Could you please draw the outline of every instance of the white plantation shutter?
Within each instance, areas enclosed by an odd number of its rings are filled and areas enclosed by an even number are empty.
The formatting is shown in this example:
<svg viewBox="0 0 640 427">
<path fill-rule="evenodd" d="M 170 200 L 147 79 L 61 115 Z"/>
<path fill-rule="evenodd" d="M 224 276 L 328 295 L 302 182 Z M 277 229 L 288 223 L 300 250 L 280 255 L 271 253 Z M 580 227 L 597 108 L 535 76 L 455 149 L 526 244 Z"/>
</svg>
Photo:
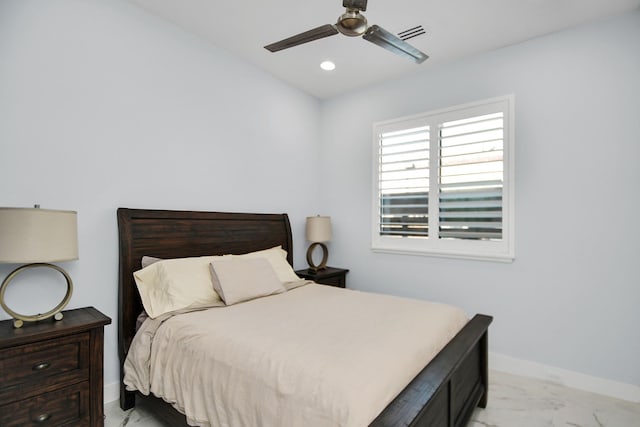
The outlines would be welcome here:
<svg viewBox="0 0 640 427">
<path fill-rule="evenodd" d="M 375 182 L 372 244 L 373 250 L 409 253 L 423 253 L 468 258 L 513 260 L 513 125 L 513 97 L 509 96 L 420 115 L 374 124 L 374 175 Z"/>
<path fill-rule="evenodd" d="M 498 240 L 502 237 L 503 144 L 503 113 L 501 112 L 444 123 L 440 126 L 440 174 L 439 197 L 439 238 L 464 239 L 485 239 Z"/>
<path fill-rule="evenodd" d="M 379 192 L 379 230 L 381 235 L 396 236 L 428 236 L 429 153 L 429 127 L 423 126 L 399 131 L 381 133 L 379 137 L 379 180 L 378 184 Z"/>
</svg>

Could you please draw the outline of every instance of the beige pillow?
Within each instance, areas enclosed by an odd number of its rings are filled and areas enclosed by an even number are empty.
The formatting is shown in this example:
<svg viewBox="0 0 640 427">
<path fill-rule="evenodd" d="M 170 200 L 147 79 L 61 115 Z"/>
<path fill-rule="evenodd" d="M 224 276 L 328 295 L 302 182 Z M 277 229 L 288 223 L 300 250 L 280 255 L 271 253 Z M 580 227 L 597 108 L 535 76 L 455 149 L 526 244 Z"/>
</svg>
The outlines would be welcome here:
<svg viewBox="0 0 640 427">
<path fill-rule="evenodd" d="M 267 259 L 261 258 L 222 257 L 211 261 L 213 287 L 226 305 L 230 305 L 257 298 L 284 292 L 285 289 Z"/>
<path fill-rule="evenodd" d="M 252 259 L 259 258 L 264 258 L 268 260 L 276 274 L 282 283 L 296 281 L 300 280 L 287 260 L 287 252 L 280 246 L 273 248 L 249 253 L 241 255 L 231 255 L 232 258 Z"/>
<path fill-rule="evenodd" d="M 214 257 L 210 256 L 162 260 L 154 263 L 134 273 L 134 276 L 145 310 L 152 319 L 166 313 L 189 307 L 201 307 L 213 305 L 222 302 L 213 288 L 209 264 Z"/>
</svg>

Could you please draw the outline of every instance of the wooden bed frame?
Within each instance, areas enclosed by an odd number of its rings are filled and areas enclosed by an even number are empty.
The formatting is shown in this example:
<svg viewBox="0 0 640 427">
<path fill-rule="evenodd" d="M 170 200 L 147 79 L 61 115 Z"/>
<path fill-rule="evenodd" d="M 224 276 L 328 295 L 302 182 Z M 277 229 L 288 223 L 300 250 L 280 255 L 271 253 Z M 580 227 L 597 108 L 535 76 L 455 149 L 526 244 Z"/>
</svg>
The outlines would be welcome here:
<svg viewBox="0 0 640 427">
<path fill-rule="evenodd" d="M 138 393 L 126 391 L 122 381 L 124 360 L 136 331 L 136 319 L 143 309 L 132 273 L 140 269 L 141 259 L 144 255 L 162 258 L 171 258 L 210 255 L 240 254 L 281 245 L 288 252 L 288 262 L 293 265 L 292 235 L 288 215 L 282 214 L 229 213 L 132 209 L 120 208 L 117 212 L 119 235 L 119 285 L 118 340 L 121 366 L 120 405 L 124 411 L 136 405 L 136 396 L 175 426 L 187 426 L 185 417 L 162 400 L 152 396 L 146 397 Z M 386 426 L 437 427 L 466 426 L 476 406 L 486 407 L 488 382 L 488 346 L 487 331 L 493 317 L 477 314 L 380 414 L 371 425 L 377 427 Z"/>
</svg>

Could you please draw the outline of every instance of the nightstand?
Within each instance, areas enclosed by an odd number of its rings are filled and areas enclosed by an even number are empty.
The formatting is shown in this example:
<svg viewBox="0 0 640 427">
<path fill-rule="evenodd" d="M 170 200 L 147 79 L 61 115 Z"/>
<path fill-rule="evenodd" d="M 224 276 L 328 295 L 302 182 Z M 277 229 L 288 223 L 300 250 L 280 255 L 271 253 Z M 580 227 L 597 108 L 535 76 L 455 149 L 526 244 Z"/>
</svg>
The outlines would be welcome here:
<svg viewBox="0 0 640 427">
<path fill-rule="evenodd" d="M 350 270 L 331 267 L 327 267 L 324 269 L 314 272 L 309 269 L 297 270 L 296 273 L 301 278 L 314 281 L 317 283 L 339 287 L 344 288 L 346 287 L 346 274 Z"/>
<path fill-rule="evenodd" d="M 12 320 L 0 321 L 0 426 L 79 426 L 102 427 L 104 423 L 103 398 L 103 327 L 111 323 L 111 319 L 92 307 L 63 311 L 64 317 L 59 321 L 48 319 L 40 322 L 25 324 L 22 328 L 14 329 Z"/>
</svg>

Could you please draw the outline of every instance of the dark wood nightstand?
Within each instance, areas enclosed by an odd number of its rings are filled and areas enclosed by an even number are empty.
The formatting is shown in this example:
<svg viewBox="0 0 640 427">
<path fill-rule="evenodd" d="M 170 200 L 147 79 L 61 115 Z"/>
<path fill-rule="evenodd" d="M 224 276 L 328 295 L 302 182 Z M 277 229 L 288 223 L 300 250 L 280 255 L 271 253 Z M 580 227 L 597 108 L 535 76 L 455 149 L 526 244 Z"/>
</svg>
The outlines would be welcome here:
<svg viewBox="0 0 640 427">
<path fill-rule="evenodd" d="M 346 274 L 350 270 L 331 267 L 327 267 L 314 273 L 311 269 L 296 270 L 296 274 L 303 279 L 312 280 L 317 283 L 339 287 L 344 288 L 346 287 Z"/>
<path fill-rule="evenodd" d="M 79 426 L 102 427 L 104 423 L 103 396 L 103 327 L 111 323 L 111 319 L 92 307 L 63 311 L 64 318 L 58 322 L 50 319 L 35 323 L 27 323 L 22 328 L 14 329 L 12 320 L 0 321 L 0 426 Z"/>
</svg>

